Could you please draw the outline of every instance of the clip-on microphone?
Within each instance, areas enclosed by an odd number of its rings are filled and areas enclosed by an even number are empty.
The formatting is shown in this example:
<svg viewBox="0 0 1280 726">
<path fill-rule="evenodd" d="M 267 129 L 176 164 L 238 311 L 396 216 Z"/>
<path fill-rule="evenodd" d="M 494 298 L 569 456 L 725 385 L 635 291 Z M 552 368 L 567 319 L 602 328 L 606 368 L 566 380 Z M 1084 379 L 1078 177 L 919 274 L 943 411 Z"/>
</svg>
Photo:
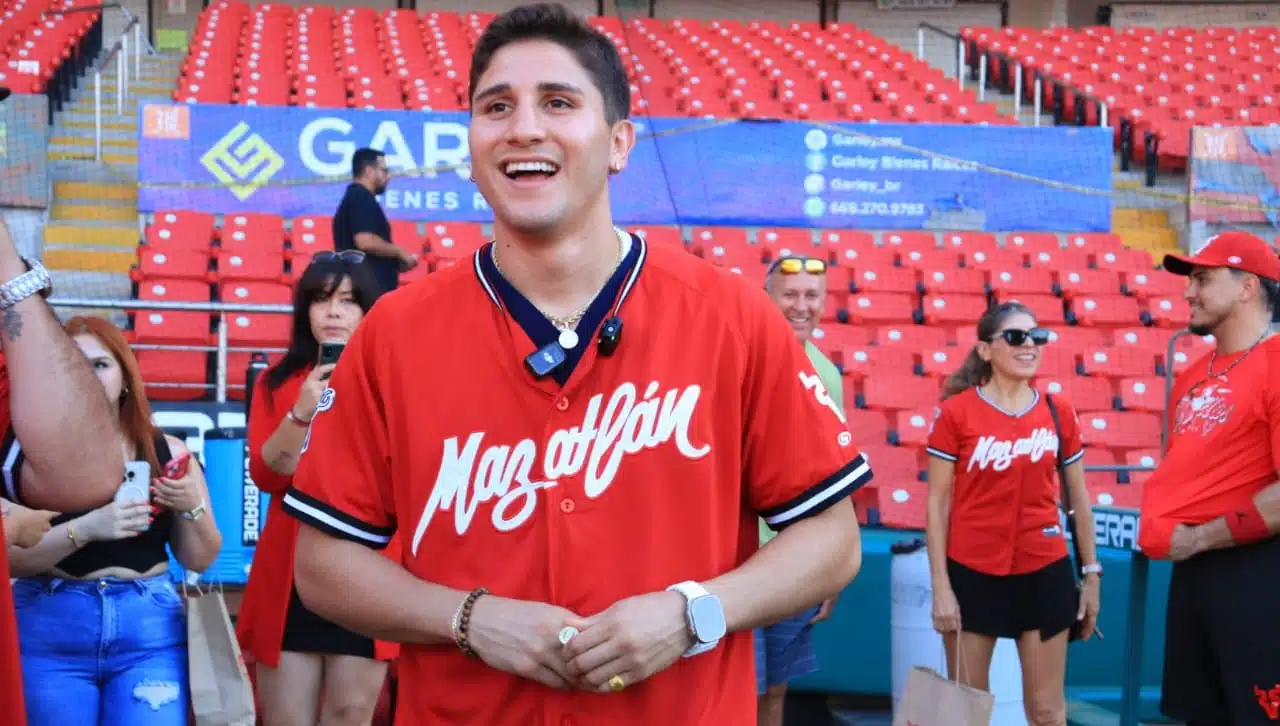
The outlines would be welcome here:
<svg viewBox="0 0 1280 726">
<path fill-rule="evenodd" d="M 623 326 L 621 318 L 615 315 L 605 320 L 598 337 L 598 350 L 600 355 L 606 357 L 612 356 L 620 344 Z"/>
</svg>

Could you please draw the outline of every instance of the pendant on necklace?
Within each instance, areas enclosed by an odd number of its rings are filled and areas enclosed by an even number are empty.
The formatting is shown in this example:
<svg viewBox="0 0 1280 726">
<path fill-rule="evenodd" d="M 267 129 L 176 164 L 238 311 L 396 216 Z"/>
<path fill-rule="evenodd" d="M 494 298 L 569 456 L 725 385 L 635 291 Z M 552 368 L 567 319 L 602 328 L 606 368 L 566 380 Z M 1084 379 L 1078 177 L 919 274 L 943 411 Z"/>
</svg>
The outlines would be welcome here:
<svg viewBox="0 0 1280 726">
<path fill-rule="evenodd" d="M 575 348 L 579 342 L 579 337 L 574 330 L 566 329 L 559 332 L 558 342 L 561 347 L 567 350 Z"/>
</svg>

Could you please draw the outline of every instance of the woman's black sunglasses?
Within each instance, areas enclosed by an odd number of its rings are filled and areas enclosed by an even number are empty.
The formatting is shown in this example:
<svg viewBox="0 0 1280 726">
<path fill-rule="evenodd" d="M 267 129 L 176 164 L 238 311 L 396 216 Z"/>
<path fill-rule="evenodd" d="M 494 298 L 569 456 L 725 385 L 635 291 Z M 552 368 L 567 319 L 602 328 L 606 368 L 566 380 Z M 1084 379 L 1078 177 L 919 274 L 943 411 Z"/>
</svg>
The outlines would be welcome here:
<svg viewBox="0 0 1280 726">
<path fill-rule="evenodd" d="M 1028 339 L 1036 346 L 1042 346 L 1050 342 L 1051 334 L 1049 330 L 1042 328 L 1034 328 L 1030 330 L 1010 329 L 1005 329 L 998 334 L 1005 342 L 1014 347 L 1022 347 Z"/>
<path fill-rule="evenodd" d="M 314 254 L 311 259 L 314 261 L 323 261 L 338 260 L 349 263 L 356 264 L 362 263 L 366 258 L 366 253 L 359 250 L 344 250 L 339 252 L 329 251 L 325 250 Z"/>
</svg>

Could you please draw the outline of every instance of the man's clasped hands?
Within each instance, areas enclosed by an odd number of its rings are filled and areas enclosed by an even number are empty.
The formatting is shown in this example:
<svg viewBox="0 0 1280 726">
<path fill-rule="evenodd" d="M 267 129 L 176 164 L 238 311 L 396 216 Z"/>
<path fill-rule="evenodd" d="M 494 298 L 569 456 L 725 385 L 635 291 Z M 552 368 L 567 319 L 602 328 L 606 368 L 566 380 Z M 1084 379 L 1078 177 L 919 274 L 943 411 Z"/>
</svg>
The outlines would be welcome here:
<svg viewBox="0 0 1280 726">
<path fill-rule="evenodd" d="M 626 598 L 595 615 L 586 618 L 558 606 L 486 595 L 474 602 L 467 639 L 479 658 L 491 667 L 561 689 L 576 689 L 607 692 L 639 683 L 672 665 L 693 645 L 694 639 L 687 622 L 685 597 L 677 591 L 662 591 Z M 562 645 L 560 634 L 567 626 L 578 631 Z"/>
</svg>

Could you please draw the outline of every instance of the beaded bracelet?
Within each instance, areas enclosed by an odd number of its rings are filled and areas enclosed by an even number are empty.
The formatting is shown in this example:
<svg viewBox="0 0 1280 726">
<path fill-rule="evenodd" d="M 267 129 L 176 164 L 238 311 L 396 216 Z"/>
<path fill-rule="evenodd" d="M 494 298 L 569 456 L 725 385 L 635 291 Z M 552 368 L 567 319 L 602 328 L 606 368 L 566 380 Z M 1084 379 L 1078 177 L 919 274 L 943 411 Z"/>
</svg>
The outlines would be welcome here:
<svg viewBox="0 0 1280 726">
<path fill-rule="evenodd" d="M 475 651 L 471 646 L 469 640 L 469 628 L 471 614 L 475 603 L 480 597 L 490 592 L 485 588 L 478 588 L 470 593 L 459 606 L 454 616 L 453 625 L 453 631 L 455 643 L 460 650 L 468 657 L 478 657 Z"/>
</svg>

